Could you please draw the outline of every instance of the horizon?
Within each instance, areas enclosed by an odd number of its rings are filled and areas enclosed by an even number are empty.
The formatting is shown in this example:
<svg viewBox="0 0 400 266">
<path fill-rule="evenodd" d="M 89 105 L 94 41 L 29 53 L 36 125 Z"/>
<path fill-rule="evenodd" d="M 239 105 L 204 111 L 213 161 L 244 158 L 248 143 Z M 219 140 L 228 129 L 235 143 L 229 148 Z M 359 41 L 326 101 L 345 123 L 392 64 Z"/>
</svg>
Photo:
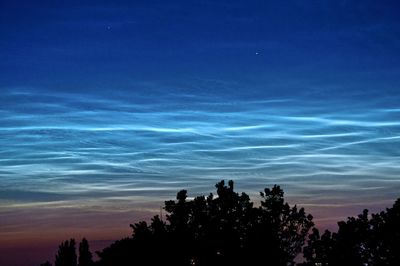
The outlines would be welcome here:
<svg viewBox="0 0 400 266">
<path fill-rule="evenodd" d="M 377 212 L 391 206 L 400 195 L 400 104 L 400 33 L 399 3 L 395 1 L 351 3 L 347 1 L 304 2 L 292 0 L 284 4 L 270 1 L 168 1 L 114 1 L 78 2 L 48 1 L 1 1 L 0 6 L 0 202 L 0 253 L 9 254 L 23 250 L 31 254 L 25 258 L 0 258 L 10 265 L 20 265 L 18 260 L 29 260 L 33 266 L 53 257 L 58 244 L 65 239 L 86 237 L 91 243 L 116 240 L 130 234 L 129 224 L 159 214 L 163 201 L 173 199 L 179 190 L 186 189 L 191 197 L 214 192 L 214 184 L 223 179 L 235 181 L 236 191 L 248 193 L 254 202 L 258 202 L 258 192 L 277 183 L 283 188 L 286 200 L 292 205 L 297 204 L 313 215 L 318 227 L 335 229 L 337 221 L 359 214 L 365 208 Z"/>
</svg>

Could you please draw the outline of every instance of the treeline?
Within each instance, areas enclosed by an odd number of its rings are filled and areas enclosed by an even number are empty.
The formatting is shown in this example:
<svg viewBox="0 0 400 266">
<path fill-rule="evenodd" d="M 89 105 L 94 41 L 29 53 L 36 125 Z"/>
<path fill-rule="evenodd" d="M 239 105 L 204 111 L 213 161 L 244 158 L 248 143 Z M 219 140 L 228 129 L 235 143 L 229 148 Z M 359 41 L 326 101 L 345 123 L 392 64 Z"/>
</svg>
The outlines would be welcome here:
<svg viewBox="0 0 400 266">
<path fill-rule="evenodd" d="M 293 265 L 312 266 L 331 266 L 400 265 L 400 200 L 396 201 L 393 207 L 376 214 L 368 215 L 368 210 L 364 210 L 360 215 L 338 223 L 339 229 L 334 233 L 327 230 L 321 234 L 314 225 L 312 216 L 296 206 L 290 206 L 284 200 L 284 193 L 279 186 L 264 189 L 261 193 L 261 205 L 255 206 L 246 193 L 235 193 L 233 181 L 229 181 L 227 185 L 222 181 L 216 185 L 217 198 L 212 194 L 197 197 L 192 200 L 187 200 L 187 191 L 183 190 L 177 193 L 176 200 L 166 201 L 164 208 L 167 213 L 165 222 L 158 216 L 154 216 L 149 224 L 143 221 L 130 225 L 133 231 L 132 237 L 119 240 L 97 253 L 99 258 L 96 262 L 93 262 L 87 241 L 83 239 L 79 246 L 79 258 L 76 254 L 74 239 L 61 243 L 55 259 L 55 266 L 116 266 L 167 265 L 184 266 L 195 265 L 202 266 L 225 265 L 260 265 L 283 266 Z M 49 261 L 41 265 L 50 266 Z"/>
</svg>

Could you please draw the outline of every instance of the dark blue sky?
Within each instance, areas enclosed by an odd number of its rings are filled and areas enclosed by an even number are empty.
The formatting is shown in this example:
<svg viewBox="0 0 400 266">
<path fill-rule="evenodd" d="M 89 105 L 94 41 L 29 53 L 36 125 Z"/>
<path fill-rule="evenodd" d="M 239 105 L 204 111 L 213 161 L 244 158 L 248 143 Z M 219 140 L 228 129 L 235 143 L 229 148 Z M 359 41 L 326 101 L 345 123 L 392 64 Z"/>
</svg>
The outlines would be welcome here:
<svg viewBox="0 0 400 266">
<path fill-rule="evenodd" d="M 400 21 L 398 1 L 263 1 L 44 1 L 2 1 L 0 23 L 1 31 L 0 54 L 1 87 L 27 86 L 65 90 L 81 90 L 109 88 L 133 89 L 138 82 L 161 82 L 170 86 L 189 87 L 202 80 L 222 80 L 226 82 L 236 82 L 258 87 L 270 84 L 285 85 L 283 81 L 298 83 L 299 87 L 291 90 L 306 89 L 312 86 L 324 85 L 358 87 L 398 83 L 397 74 L 399 65 Z"/>
<path fill-rule="evenodd" d="M 234 179 L 239 190 L 248 192 L 257 203 L 257 192 L 276 183 L 282 186 L 290 203 L 297 203 L 313 214 L 317 223 L 323 227 L 334 227 L 336 221 L 367 208 L 377 211 L 389 206 L 399 197 L 400 151 L 400 1 L 66 1 L 0 1 L 0 254 L 12 254 L 8 250 L 21 250 L 23 244 L 36 256 L 43 254 L 31 247 L 39 242 L 56 244 L 62 239 L 85 236 L 92 240 L 119 238 L 130 234 L 127 224 L 158 212 L 163 200 L 171 199 L 180 188 L 188 189 L 191 196 L 211 192 L 219 179 Z M 36 265 L 54 255 L 48 252 L 49 257 L 10 256 L 1 265 Z"/>
</svg>

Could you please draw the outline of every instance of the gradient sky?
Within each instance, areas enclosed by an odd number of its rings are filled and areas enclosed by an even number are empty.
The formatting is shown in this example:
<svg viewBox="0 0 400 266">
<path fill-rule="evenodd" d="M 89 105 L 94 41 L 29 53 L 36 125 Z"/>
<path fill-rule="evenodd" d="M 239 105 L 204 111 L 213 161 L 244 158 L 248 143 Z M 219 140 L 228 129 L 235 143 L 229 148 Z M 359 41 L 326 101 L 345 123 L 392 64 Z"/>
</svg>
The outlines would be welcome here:
<svg viewBox="0 0 400 266">
<path fill-rule="evenodd" d="M 173 198 L 179 189 L 185 188 L 194 196 L 213 191 L 215 183 L 222 179 L 234 179 L 238 191 L 246 191 L 258 202 L 257 193 L 267 186 L 281 184 L 289 201 L 305 207 L 322 227 L 334 228 L 336 220 L 359 213 L 364 207 L 377 211 L 389 206 L 400 196 L 400 3 L 396 1 L 114 1 L 2 1 L 0 5 L 0 265 L 36 265 L 41 261 L 53 258 L 57 243 L 66 238 L 87 236 L 95 244 L 129 235 L 129 223 L 157 214 L 164 200 Z M 21 249 L 27 252 L 25 257 L 13 255 Z"/>
</svg>

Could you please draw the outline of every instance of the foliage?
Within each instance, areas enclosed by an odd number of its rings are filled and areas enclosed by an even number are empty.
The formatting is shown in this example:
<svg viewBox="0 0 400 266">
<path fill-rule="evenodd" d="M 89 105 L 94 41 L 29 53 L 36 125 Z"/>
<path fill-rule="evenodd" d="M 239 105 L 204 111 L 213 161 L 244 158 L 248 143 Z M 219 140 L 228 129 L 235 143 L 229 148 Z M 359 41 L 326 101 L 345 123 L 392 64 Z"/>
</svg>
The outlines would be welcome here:
<svg viewBox="0 0 400 266">
<path fill-rule="evenodd" d="M 141 222 L 131 225 L 133 232 L 132 238 L 119 242 L 99 253 L 100 265 L 224 265 L 295 265 L 294 260 L 301 250 L 309 230 L 313 225 L 312 216 L 305 214 L 304 209 L 289 206 L 283 199 L 283 192 L 279 186 L 275 186 L 271 189 L 266 189 L 261 194 L 262 199 L 260 207 L 255 207 L 246 193 L 239 194 L 234 191 L 233 181 L 229 181 L 228 186 L 222 181 L 216 185 L 217 197 L 211 194 L 207 197 L 200 196 L 188 201 L 186 190 L 179 191 L 175 200 L 167 201 L 164 208 L 167 212 L 167 222 L 162 221 L 158 216 L 154 217 L 149 225 L 145 222 Z"/>
<path fill-rule="evenodd" d="M 79 265 L 77 259 L 75 241 L 74 239 L 67 240 L 61 243 L 57 252 L 55 260 L 55 266 L 91 266 L 95 264 L 92 259 L 92 255 L 89 249 L 89 244 L 87 240 L 83 238 L 79 245 Z M 51 266 L 50 262 L 46 261 L 46 262 L 41 264 L 41 266 Z"/>
<path fill-rule="evenodd" d="M 55 266 L 76 266 L 77 264 L 77 259 L 76 252 L 75 241 L 76 240 L 72 239 L 71 240 L 67 240 L 63 242 L 60 244 L 58 252 L 56 256 L 55 262 Z"/>
<path fill-rule="evenodd" d="M 92 254 L 89 249 L 89 245 L 87 240 L 85 239 L 87 238 L 83 238 L 79 246 L 79 266 L 89 266 L 93 265 Z"/>
<path fill-rule="evenodd" d="M 319 265 L 323 266 L 327 265 L 331 266 L 348 265 L 360 266 L 369 265 L 400 265 L 400 200 L 397 200 L 392 208 L 390 208 L 377 214 L 368 215 L 368 210 L 364 210 L 363 213 L 355 217 L 349 217 L 347 221 L 342 221 L 338 223 L 339 228 L 337 233 L 326 232 L 320 236 L 318 230 L 314 229 L 308 240 L 308 245 L 304 249 L 304 256 L 306 259 L 305 265 Z"/>
<path fill-rule="evenodd" d="M 338 231 L 334 233 L 327 230 L 321 234 L 314 226 L 311 215 L 307 215 L 303 208 L 292 207 L 284 201 L 284 193 L 278 185 L 260 192 L 261 202 L 256 207 L 247 194 L 234 192 L 234 181 L 229 181 L 227 185 L 222 181 L 216 184 L 216 195 L 198 196 L 188 201 L 187 190 L 178 191 L 176 200 L 166 201 L 164 208 L 167 213 L 165 222 L 158 216 L 154 216 L 149 223 L 142 221 L 130 225 L 133 231 L 132 236 L 115 242 L 98 253 L 99 260 L 93 263 L 87 240 L 83 239 L 79 246 L 79 266 L 95 265 L 100 266 L 135 266 L 172 265 L 176 266 L 253 265 L 287 266 L 295 265 L 300 253 L 303 253 L 304 261 L 296 265 L 309 266 L 337 266 L 342 265 L 363 266 L 400 265 L 400 199 L 396 201 L 393 207 L 372 215 L 366 210 L 356 217 L 350 217 L 345 221 L 338 222 Z M 75 252 L 75 240 L 62 242 L 56 256 L 55 266 L 77 266 L 77 258 Z M 48 261 L 41 266 L 52 266 Z"/>
</svg>

